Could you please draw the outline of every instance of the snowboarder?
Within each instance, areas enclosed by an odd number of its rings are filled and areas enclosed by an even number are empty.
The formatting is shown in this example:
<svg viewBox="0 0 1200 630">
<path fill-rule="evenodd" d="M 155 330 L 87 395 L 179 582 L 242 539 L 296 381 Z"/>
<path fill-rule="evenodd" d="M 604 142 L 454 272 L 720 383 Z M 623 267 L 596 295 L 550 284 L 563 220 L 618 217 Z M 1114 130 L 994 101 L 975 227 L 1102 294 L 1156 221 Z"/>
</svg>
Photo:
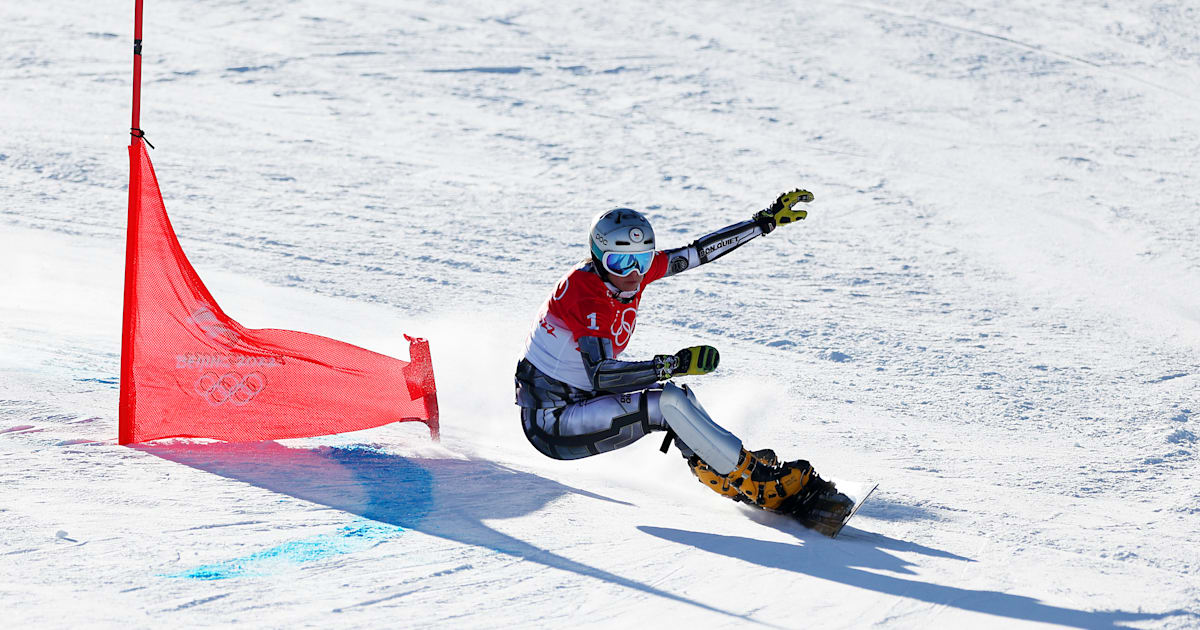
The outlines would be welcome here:
<svg viewBox="0 0 1200 630">
<path fill-rule="evenodd" d="M 524 358 L 518 362 L 515 379 L 524 432 L 533 446 L 547 457 L 566 460 L 587 457 L 625 447 L 653 431 L 666 431 L 664 453 L 672 440 L 685 457 L 695 477 L 723 496 L 771 511 L 787 514 L 828 535 L 835 535 L 855 503 L 818 475 L 806 460 L 779 462 L 772 450 L 747 451 L 738 438 L 714 422 L 689 388 L 670 382 L 676 376 L 709 374 L 718 366 L 719 354 L 712 346 L 694 346 L 639 362 L 619 359 L 635 328 L 638 307 L 646 284 L 714 261 L 755 238 L 808 216 L 796 204 L 814 199 L 810 191 L 796 190 L 780 195 L 768 208 L 754 214 L 751 219 L 721 229 L 680 248 L 657 250 L 654 231 L 646 217 L 631 208 L 619 208 L 600 213 L 592 222 L 589 236 L 590 258 L 578 264 L 559 281 L 528 338 Z"/>
</svg>

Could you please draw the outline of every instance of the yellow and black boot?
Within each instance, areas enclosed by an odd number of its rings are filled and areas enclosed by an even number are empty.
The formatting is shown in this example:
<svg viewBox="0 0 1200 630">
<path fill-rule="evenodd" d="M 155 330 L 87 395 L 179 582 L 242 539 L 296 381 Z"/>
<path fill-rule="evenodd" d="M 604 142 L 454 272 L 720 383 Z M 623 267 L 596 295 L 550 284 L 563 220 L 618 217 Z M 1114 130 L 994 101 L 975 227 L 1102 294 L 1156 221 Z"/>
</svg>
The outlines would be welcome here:
<svg viewBox="0 0 1200 630">
<path fill-rule="evenodd" d="M 854 501 L 836 489 L 836 485 L 819 477 L 807 461 L 799 460 L 780 464 L 773 451 L 767 449 L 751 452 L 743 450 L 738 465 L 728 476 L 719 474 L 694 455 L 688 459 L 693 473 L 700 481 L 720 494 L 736 501 L 748 503 L 767 510 L 792 516 L 806 526 L 830 537 L 838 532 L 854 505 Z"/>
<path fill-rule="evenodd" d="M 801 494 L 812 476 L 812 467 L 806 462 L 801 460 L 780 465 L 773 451 L 767 449 L 751 452 L 742 449 L 737 467 L 727 475 L 722 475 L 711 469 L 698 457 L 693 455 L 689 460 L 693 474 L 703 483 L 718 493 L 734 500 L 749 503 L 758 507 L 774 511 L 786 511 L 786 502 Z"/>
<path fill-rule="evenodd" d="M 730 479 L 713 470 L 702 460 L 697 455 L 693 455 L 687 460 L 693 474 L 702 483 L 721 495 L 736 501 L 741 500 L 741 494 L 733 486 Z"/>
</svg>

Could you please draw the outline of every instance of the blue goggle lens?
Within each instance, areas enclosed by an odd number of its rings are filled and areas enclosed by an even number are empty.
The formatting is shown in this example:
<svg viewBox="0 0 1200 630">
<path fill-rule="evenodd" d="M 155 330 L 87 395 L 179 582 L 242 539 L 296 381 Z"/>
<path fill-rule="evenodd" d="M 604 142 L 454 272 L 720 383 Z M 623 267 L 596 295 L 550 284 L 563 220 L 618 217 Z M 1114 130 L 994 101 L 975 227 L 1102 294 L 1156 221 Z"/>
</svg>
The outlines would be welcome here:
<svg viewBox="0 0 1200 630">
<path fill-rule="evenodd" d="M 609 253 L 605 255 L 603 260 L 605 268 L 611 273 L 617 276 L 627 276 L 635 270 L 644 275 L 648 272 L 653 259 L 654 251 L 637 253 Z"/>
</svg>

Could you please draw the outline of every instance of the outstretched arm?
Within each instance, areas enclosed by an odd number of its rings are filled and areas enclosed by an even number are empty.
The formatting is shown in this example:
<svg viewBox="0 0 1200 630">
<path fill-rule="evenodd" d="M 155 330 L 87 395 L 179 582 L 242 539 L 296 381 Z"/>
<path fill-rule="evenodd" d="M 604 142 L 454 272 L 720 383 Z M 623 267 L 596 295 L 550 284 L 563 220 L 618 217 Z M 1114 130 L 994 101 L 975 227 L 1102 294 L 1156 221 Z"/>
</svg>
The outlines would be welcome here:
<svg viewBox="0 0 1200 630">
<path fill-rule="evenodd" d="M 614 358 L 611 339 L 596 337 L 579 337 L 578 344 L 588 376 L 596 390 L 616 392 L 634 391 L 680 375 L 705 374 L 715 369 L 719 361 L 719 356 L 715 348 L 708 346 L 699 346 L 683 349 L 673 355 L 656 355 L 652 360 L 633 362 L 622 361 Z"/>
<path fill-rule="evenodd" d="M 778 226 L 804 219 L 808 215 L 805 210 L 793 209 L 794 205 L 800 202 L 807 203 L 813 200 L 813 194 L 804 190 L 795 190 L 781 195 L 766 209 L 759 211 L 749 220 L 731 225 L 704 236 L 684 247 L 667 250 L 668 264 L 667 277 L 707 263 L 723 256 L 760 235 L 768 234 Z"/>
</svg>

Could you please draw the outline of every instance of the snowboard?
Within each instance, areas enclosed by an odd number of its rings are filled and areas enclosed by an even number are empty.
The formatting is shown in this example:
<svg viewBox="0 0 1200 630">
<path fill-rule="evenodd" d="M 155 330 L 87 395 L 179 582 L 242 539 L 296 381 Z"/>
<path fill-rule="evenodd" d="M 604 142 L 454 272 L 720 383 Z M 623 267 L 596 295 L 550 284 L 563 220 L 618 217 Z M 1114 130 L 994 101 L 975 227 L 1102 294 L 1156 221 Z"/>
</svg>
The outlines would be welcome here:
<svg viewBox="0 0 1200 630">
<path fill-rule="evenodd" d="M 798 517 L 799 522 L 806 527 L 832 538 L 836 538 L 845 526 L 877 488 L 878 484 L 868 482 L 864 483 L 856 482 L 836 482 L 843 495 L 854 500 L 854 504 L 840 521 L 829 520 L 816 517 L 803 518 Z"/>
<path fill-rule="evenodd" d="M 828 536 L 835 539 L 845 526 L 855 515 L 861 507 L 870 497 L 878 487 L 878 484 L 873 484 L 856 502 L 851 510 L 842 521 L 840 525 Z"/>
</svg>

